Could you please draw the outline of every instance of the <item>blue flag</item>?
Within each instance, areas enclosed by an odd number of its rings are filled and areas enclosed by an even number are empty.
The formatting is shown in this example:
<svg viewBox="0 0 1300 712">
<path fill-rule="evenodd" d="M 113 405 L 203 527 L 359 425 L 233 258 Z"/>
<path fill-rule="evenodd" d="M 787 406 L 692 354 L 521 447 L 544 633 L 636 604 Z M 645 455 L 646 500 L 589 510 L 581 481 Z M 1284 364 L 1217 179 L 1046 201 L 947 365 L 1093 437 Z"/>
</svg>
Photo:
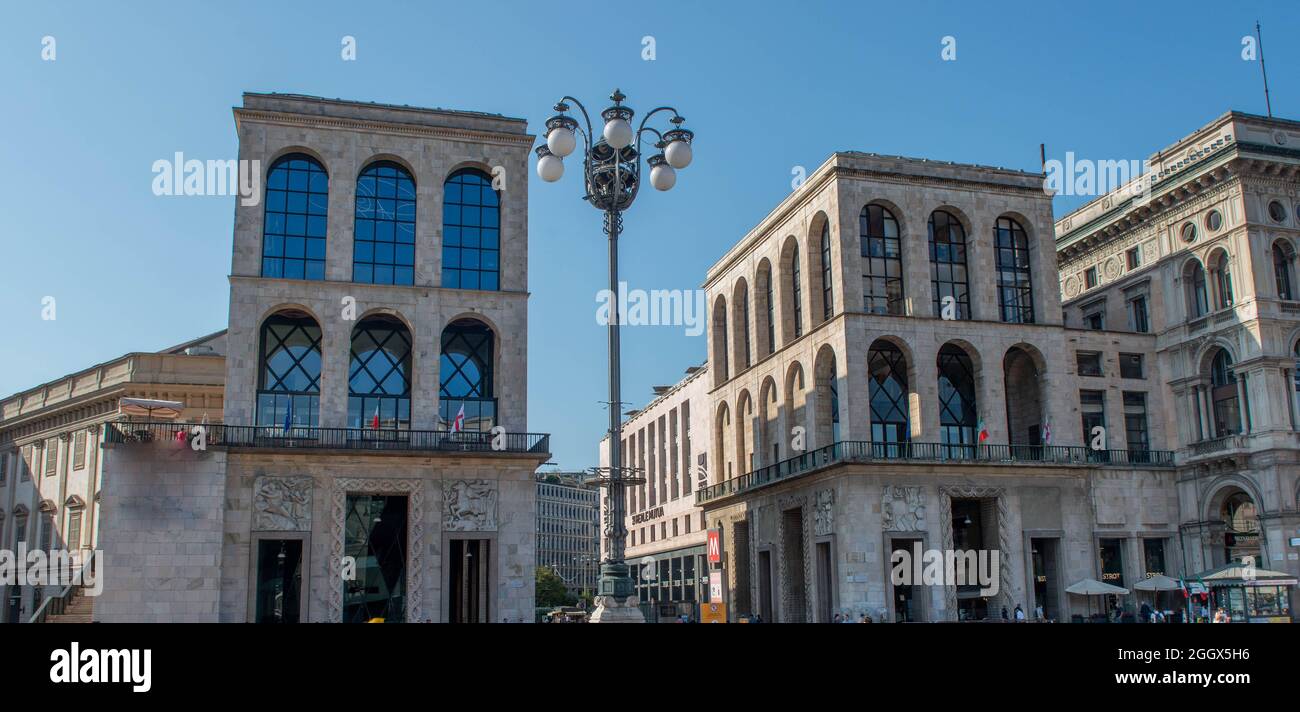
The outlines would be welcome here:
<svg viewBox="0 0 1300 712">
<path fill-rule="evenodd" d="M 293 396 L 288 397 L 285 419 L 284 422 L 284 430 L 287 432 L 292 427 L 293 415 Z"/>
</svg>

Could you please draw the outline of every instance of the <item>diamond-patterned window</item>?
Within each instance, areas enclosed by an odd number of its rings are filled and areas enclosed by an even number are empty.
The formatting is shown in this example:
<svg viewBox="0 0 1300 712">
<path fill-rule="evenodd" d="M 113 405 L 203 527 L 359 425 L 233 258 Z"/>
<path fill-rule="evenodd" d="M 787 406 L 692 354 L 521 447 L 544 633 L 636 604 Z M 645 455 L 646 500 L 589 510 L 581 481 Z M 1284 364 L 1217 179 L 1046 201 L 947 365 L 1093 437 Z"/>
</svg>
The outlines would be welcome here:
<svg viewBox="0 0 1300 712">
<path fill-rule="evenodd" d="M 378 316 L 363 319 L 353 331 L 349 377 L 349 399 L 348 420 L 350 428 L 406 429 L 410 426 L 411 337 L 404 324 L 392 317 Z"/>
<path fill-rule="evenodd" d="M 904 354 L 894 345 L 885 341 L 877 341 L 871 347 L 868 360 L 872 441 L 877 442 L 907 442 L 910 438 L 908 419 L 908 393 L 907 366 Z"/>
<path fill-rule="evenodd" d="M 887 208 L 873 203 L 864 207 L 860 214 L 860 244 L 863 269 L 864 308 L 867 313 L 879 314 L 902 315 L 904 310 L 903 291 L 903 272 L 899 226 L 895 217 Z"/>
<path fill-rule="evenodd" d="M 448 326 L 442 333 L 440 365 L 440 429 L 451 429 L 463 406 L 464 410 L 463 431 L 488 431 L 495 425 L 496 409 L 493 386 L 494 333 L 483 323 L 470 319 L 461 319 Z"/>
<path fill-rule="evenodd" d="M 938 390 L 940 410 L 940 434 L 942 443 L 952 445 L 976 445 L 977 412 L 974 374 L 971 359 L 960 347 L 949 344 L 942 347 L 938 356 Z"/>
<path fill-rule="evenodd" d="M 1028 235 L 1016 220 L 1003 216 L 995 222 L 995 242 L 999 289 L 998 289 L 1001 320 L 1008 323 L 1034 323 L 1033 299 Z"/>
<path fill-rule="evenodd" d="M 321 364 L 321 329 L 311 317 L 298 313 L 284 313 L 271 316 L 263 324 L 261 338 L 261 365 L 258 388 L 257 423 L 261 426 L 283 426 L 287 422 L 298 427 L 315 427 L 318 423 Z"/>
<path fill-rule="evenodd" d="M 931 214 L 928 226 L 932 284 L 932 300 L 934 316 L 942 317 L 944 300 L 951 297 L 956 319 L 970 319 L 970 307 L 967 270 L 966 235 L 963 225 L 954 215 L 942 210 L 936 210 Z"/>
</svg>

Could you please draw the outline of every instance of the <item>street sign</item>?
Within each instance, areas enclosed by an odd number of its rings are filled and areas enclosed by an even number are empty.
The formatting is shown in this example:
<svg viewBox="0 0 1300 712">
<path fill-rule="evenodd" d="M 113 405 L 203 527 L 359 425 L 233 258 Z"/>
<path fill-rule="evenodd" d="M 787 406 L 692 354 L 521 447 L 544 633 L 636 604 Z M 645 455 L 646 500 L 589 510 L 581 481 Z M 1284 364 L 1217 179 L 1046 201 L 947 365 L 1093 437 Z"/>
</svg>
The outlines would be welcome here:
<svg viewBox="0 0 1300 712">
<path fill-rule="evenodd" d="M 722 601 L 724 597 L 723 592 L 722 571 L 712 571 L 710 574 L 709 595 L 710 601 L 717 602 Z"/>
<path fill-rule="evenodd" d="M 726 605 L 723 603 L 703 603 L 701 606 L 701 612 L 700 619 L 701 623 L 727 623 Z"/>
<path fill-rule="evenodd" d="M 707 561 L 710 563 L 721 563 L 721 552 L 720 531 L 717 529 L 709 529 L 707 533 Z"/>
</svg>

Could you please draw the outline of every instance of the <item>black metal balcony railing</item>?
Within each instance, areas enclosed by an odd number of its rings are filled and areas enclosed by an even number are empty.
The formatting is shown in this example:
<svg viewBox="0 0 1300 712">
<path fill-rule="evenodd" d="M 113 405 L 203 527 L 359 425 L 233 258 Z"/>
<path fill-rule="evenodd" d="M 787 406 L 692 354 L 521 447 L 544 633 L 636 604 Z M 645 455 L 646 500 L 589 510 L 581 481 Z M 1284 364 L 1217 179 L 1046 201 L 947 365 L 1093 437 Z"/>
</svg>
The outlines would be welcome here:
<svg viewBox="0 0 1300 712">
<path fill-rule="evenodd" d="M 222 424 L 199 425 L 191 423 L 118 421 L 105 424 L 104 440 L 105 444 L 166 443 L 188 446 L 198 436 L 192 430 L 202 426 L 207 447 L 249 448 L 379 450 L 456 452 L 549 453 L 549 434 L 519 433 L 464 432 L 380 429 L 262 426 L 242 426 Z"/>
<path fill-rule="evenodd" d="M 1028 445 L 954 445 L 938 443 L 844 441 L 809 452 L 696 491 L 696 503 L 700 504 L 725 496 L 748 491 L 776 482 L 796 477 L 821 467 L 835 463 L 885 461 L 959 462 L 1066 465 L 1133 466 L 1169 468 L 1174 466 L 1173 453 L 1169 451 L 1147 450 L 1095 450 L 1081 446 Z"/>
</svg>

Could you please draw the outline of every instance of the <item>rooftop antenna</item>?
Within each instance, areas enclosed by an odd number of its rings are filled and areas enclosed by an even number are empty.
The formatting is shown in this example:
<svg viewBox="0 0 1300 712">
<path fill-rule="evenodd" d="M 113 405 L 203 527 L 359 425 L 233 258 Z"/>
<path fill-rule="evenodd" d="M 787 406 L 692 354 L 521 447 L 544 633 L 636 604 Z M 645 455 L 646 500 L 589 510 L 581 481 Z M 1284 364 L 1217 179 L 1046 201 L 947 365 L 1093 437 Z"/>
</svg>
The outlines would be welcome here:
<svg viewBox="0 0 1300 712">
<path fill-rule="evenodd" d="M 1040 164 L 1041 170 L 1045 173 L 1046 166 L 1045 147 L 1045 143 L 1040 143 Z"/>
<path fill-rule="evenodd" d="M 1260 65 L 1263 78 L 1267 112 L 1269 118 L 1272 118 L 1271 106 L 1264 55 L 1262 44 L 1262 37 L 1260 29 L 1260 24 L 1257 19 L 1256 25 L 1257 41 L 1259 48 Z"/>
</svg>

